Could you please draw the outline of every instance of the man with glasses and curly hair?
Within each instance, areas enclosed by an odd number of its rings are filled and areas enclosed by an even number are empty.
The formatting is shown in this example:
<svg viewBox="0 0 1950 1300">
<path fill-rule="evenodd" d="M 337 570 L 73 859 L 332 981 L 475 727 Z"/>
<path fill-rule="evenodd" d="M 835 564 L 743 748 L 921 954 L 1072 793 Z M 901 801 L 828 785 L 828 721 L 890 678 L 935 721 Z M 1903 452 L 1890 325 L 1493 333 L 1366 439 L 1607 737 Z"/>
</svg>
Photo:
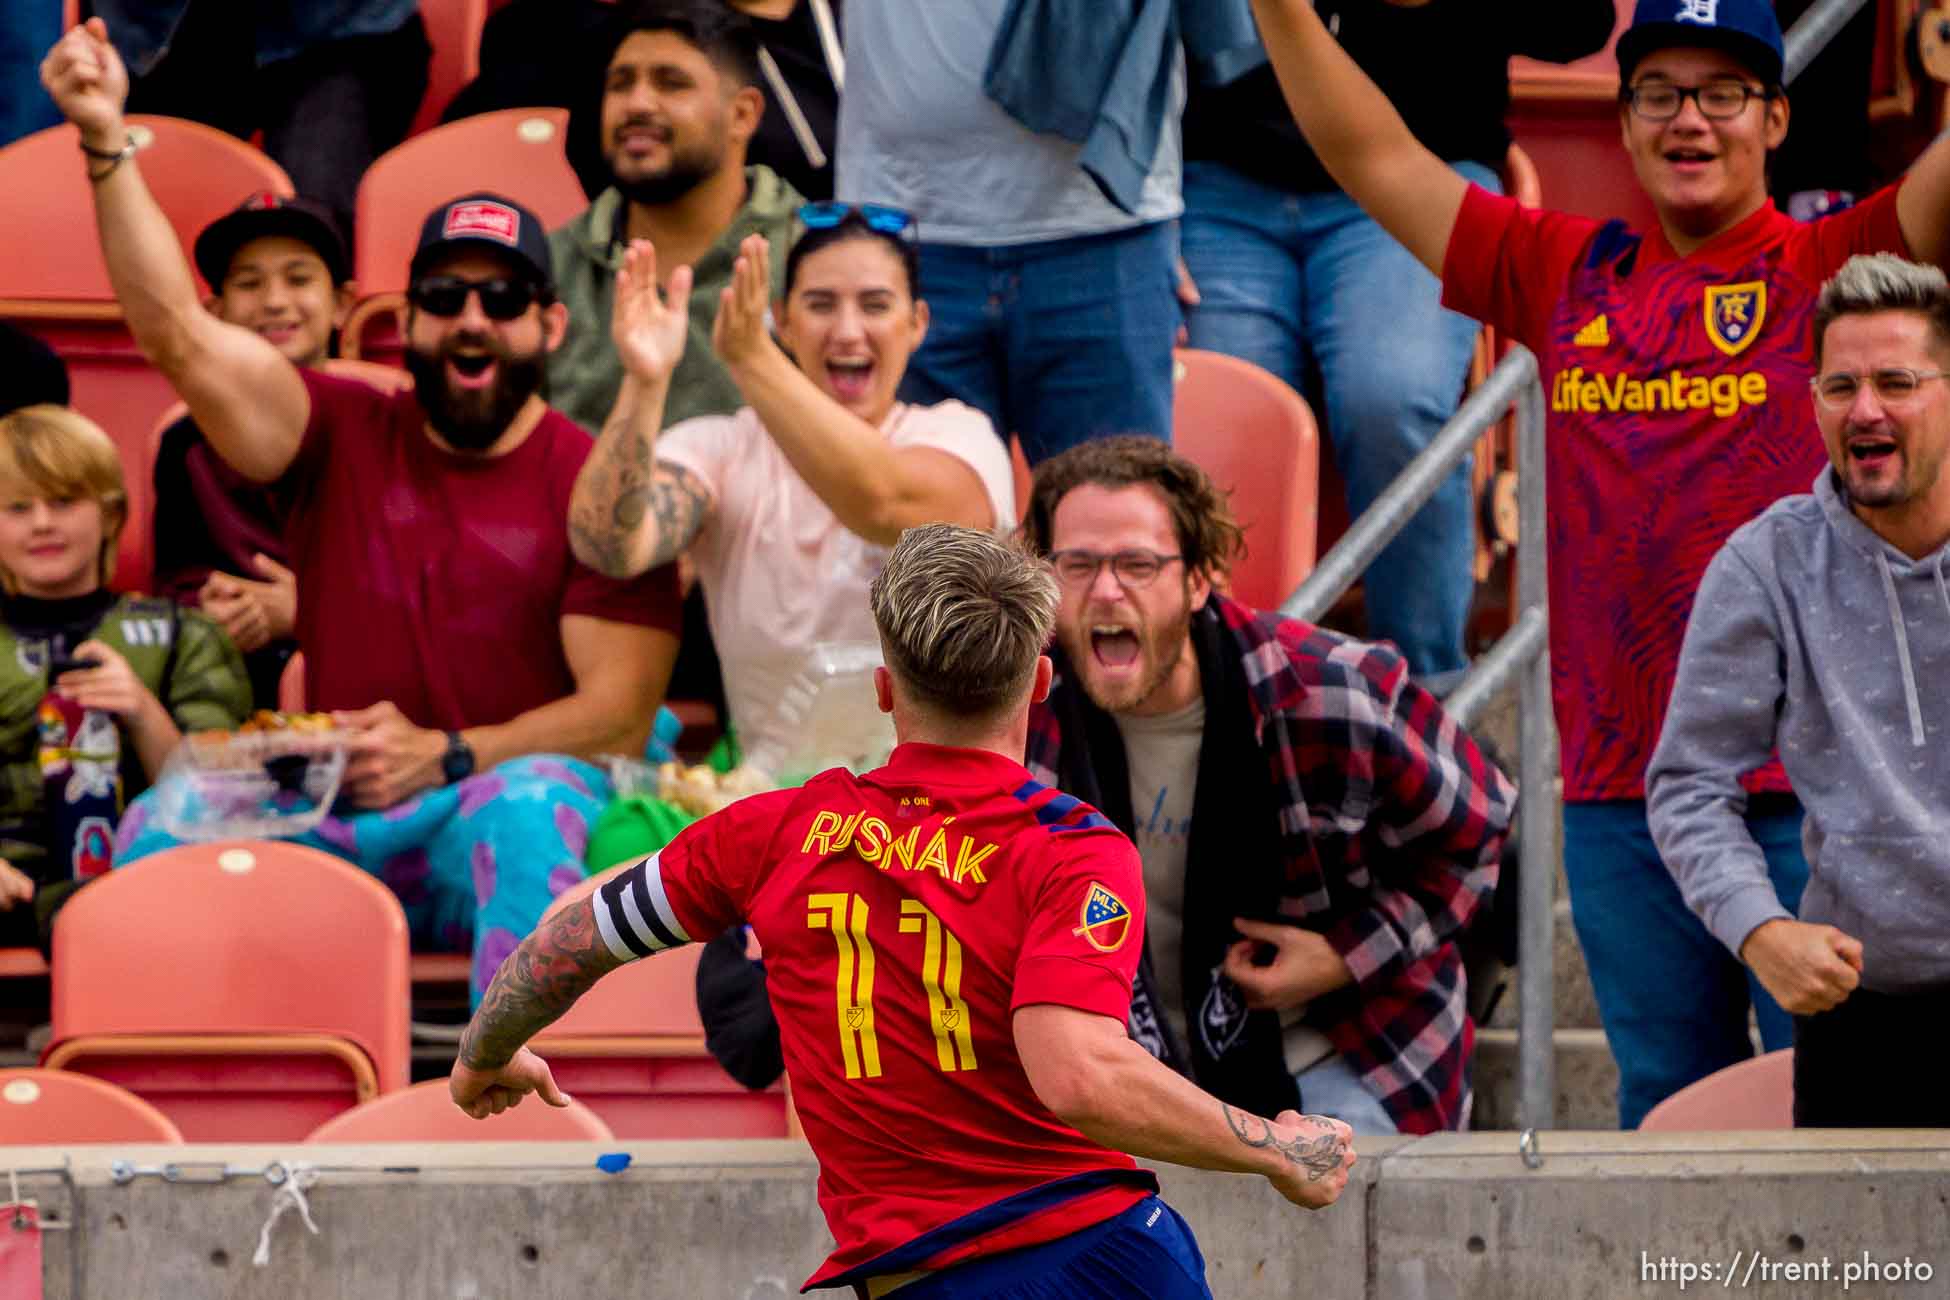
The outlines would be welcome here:
<svg viewBox="0 0 1950 1300">
<path fill-rule="evenodd" d="M 875 671 L 876 699 L 901 741 L 886 765 L 856 777 L 843 768 L 728 806 L 552 914 L 501 971 L 463 1037 L 450 1081 L 455 1103 L 479 1119 L 537 1092 L 547 1104 L 566 1105 L 545 1063 L 523 1045 L 610 969 L 748 922 L 762 944 L 796 1106 L 820 1168 L 819 1201 L 837 1246 L 806 1288 L 849 1286 L 863 1297 L 1210 1297 L 1197 1244 L 1131 1156 L 1265 1176 L 1293 1204 L 1320 1209 L 1339 1198 L 1355 1155 L 1347 1125 L 1284 1107 L 1259 1113 L 1199 1090 L 1137 1048 L 1124 1029 L 1146 919 L 1141 869 L 1131 843 L 1088 805 L 1034 780 L 1020 763 L 1032 705 L 1050 689 L 1051 661 L 1044 656 L 1059 598 L 1047 567 L 987 532 L 938 523 L 905 531 L 871 586 L 869 601 L 885 664 Z"/>
<path fill-rule="evenodd" d="M 1647 780 L 1652 830 L 1688 904 L 1794 1018 L 1795 1124 L 1805 1127 L 1938 1127 L 1950 1125 L 1950 1095 L 1931 1071 L 1873 1069 L 1925 1026 L 1950 1020 L 1950 776 L 1943 740 L 1950 732 L 1950 697 L 1932 686 L 1950 672 L 1950 477 L 1942 472 L 1950 444 L 1950 284 L 1941 271 L 1886 255 L 1852 258 L 1824 288 L 1815 308 L 1813 403 L 1829 457 L 1809 493 L 1785 498 L 1735 533 L 1707 569 L 1684 641 L 1673 698 Z M 1770 890 L 1763 854 L 1744 824 L 1741 776 L 1777 752 L 1807 811 L 1810 876 L 1797 919 Z"/>
<path fill-rule="evenodd" d="M 1515 798 L 1511 785 L 1420 686 L 1395 651 L 1239 605 L 1220 590 L 1243 538 L 1220 493 L 1197 467 L 1153 438 L 1119 437 L 1077 446 L 1038 467 L 1024 533 L 1051 562 L 1061 587 L 1052 691 L 1033 713 L 1026 764 L 1038 778 L 1094 805 L 1138 843 L 1150 909 L 1129 1027 L 1139 1043 L 1219 1097 L 1250 1109 L 1299 1107 L 1335 1116 L 1363 1133 L 1421 1133 L 1468 1126 L 1472 1037 L 1457 937 L 1491 893 Z"/>
</svg>

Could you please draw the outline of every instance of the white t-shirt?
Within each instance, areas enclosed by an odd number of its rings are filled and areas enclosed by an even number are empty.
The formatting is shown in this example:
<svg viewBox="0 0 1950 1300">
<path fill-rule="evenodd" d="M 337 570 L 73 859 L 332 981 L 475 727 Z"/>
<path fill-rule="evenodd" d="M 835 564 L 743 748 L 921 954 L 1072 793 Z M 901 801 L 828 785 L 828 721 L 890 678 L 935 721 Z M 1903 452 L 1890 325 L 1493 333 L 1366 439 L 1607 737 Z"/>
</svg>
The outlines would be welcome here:
<svg viewBox="0 0 1950 1300">
<path fill-rule="evenodd" d="M 728 416 L 703 416 L 679 423 L 658 436 L 655 457 L 695 473 L 714 495 L 715 512 L 690 551 L 706 596 L 712 635 L 720 658 L 732 721 L 747 756 L 794 754 L 804 745 L 779 706 L 815 646 L 827 643 L 873 644 L 878 640 L 868 603 L 868 584 L 884 565 L 888 550 L 847 530 L 791 465 L 750 407 Z M 985 415 L 957 401 L 926 407 L 896 405 L 881 430 L 895 447 L 930 447 L 967 463 L 984 485 L 998 529 L 1016 522 L 1010 455 Z M 859 715 L 869 728 L 892 728 L 876 709 L 868 686 Z"/>
<path fill-rule="evenodd" d="M 1147 942 L 1160 1010 L 1181 1042 L 1190 1043 L 1184 1000 L 1182 957 L 1186 865 L 1205 715 L 1202 695 L 1184 710 L 1157 716 L 1114 715 L 1125 745 L 1136 843 L 1141 856 L 1146 892 Z M 1302 1022 L 1306 1007 L 1281 1010 L 1285 1062 L 1289 1073 L 1299 1074 L 1333 1053 L 1330 1040 Z"/>
</svg>

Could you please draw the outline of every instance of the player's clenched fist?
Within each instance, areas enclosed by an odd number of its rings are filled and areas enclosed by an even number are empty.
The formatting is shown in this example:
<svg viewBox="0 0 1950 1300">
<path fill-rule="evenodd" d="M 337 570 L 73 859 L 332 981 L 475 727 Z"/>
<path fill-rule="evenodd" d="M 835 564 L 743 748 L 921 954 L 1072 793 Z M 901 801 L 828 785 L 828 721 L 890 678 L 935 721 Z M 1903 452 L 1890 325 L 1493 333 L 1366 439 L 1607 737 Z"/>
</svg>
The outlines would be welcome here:
<svg viewBox="0 0 1950 1300">
<path fill-rule="evenodd" d="M 120 56 L 108 39 L 106 23 L 93 17 L 84 24 L 69 30 L 54 46 L 40 68 L 43 85 L 66 118 L 80 128 L 86 141 L 98 148 L 121 148 L 122 115 L 129 88 L 128 72 Z"/>
<path fill-rule="evenodd" d="M 1331 1205 L 1342 1193 L 1355 1158 L 1352 1129 L 1344 1122 L 1324 1116 L 1304 1115 L 1288 1109 L 1272 1122 L 1227 1105 L 1223 1107 L 1227 1122 L 1241 1142 L 1278 1158 L 1266 1175 L 1285 1198 L 1305 1208 L 1316 1209 Z"/>
</svg>

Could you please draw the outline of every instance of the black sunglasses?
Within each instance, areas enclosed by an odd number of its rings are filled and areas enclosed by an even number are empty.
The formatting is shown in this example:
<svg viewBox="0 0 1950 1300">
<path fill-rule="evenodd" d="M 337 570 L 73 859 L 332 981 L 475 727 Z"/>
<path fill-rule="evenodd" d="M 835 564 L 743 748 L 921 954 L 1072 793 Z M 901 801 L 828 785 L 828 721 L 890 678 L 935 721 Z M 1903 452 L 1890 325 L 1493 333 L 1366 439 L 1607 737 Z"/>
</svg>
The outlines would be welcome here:
<svg viewBox="0 0 1950 1300">
<path fill-rule="evenodd" d="M 855 205 L 835 200 L 806 203 L 798 213 L 802 225 L 811 230 L 832 229 L 855 215 L 872 231 L 895 238 L 915 239 L 915 219 L 906 210 L 886 205 L 868 203 Z"/>
<path fill-rule="evenodd" d="M 500 278 L 484 280 L 472 280 L 451 276 L 428 276 L 414 283 L 409 290 L 409 302 L 430 315 L 445 318 L 455 317 L 463 313 L 469 294 L 479 292 L 482 312 L 492 320 L 506 322 L 520 318 L 537 300 L 545 300 L 545 295 L 527 280 Z"/>
</svg>

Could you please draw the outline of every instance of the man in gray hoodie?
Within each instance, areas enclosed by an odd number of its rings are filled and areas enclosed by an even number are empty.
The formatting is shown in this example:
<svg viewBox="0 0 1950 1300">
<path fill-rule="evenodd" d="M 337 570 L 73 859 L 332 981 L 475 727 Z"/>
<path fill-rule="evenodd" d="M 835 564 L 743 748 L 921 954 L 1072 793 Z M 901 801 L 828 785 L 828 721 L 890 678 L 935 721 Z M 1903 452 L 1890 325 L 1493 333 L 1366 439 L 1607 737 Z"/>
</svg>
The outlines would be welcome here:
<svg viewBox="0 0 1950 1300">
<path fill-rule="evenodd" d="M 1950 1022 L 1950 695 L 1940 686 L 1950 675 L 1950 476 L 1943 473 L 1950 428 L 1950 285 L 1942 272 L 1885 254 L 1851 258 L 1823 289 L 1814 312 L 1816 414 L 1831 462 L 1807 495 L 1788 496 L 1733 534 L 1707 570 L 1688 626 L 1668 717 L 1648 775 L 1649 818 L 1658 846 L 1689 904 L 1795 1018 L 1795 1120 L 1799 1127 L 1950 1126 L 1950 1091 L 1920 1069 L 1877 1069 L 1923 1030 Z M 1807 812 L 1803 835 L 1811 872 L 1798 921 L 1777 902 L 1759 849 L 1744 829 L 1742 776 L 1762 766 L 1776 747 Z"/>
</svg>

